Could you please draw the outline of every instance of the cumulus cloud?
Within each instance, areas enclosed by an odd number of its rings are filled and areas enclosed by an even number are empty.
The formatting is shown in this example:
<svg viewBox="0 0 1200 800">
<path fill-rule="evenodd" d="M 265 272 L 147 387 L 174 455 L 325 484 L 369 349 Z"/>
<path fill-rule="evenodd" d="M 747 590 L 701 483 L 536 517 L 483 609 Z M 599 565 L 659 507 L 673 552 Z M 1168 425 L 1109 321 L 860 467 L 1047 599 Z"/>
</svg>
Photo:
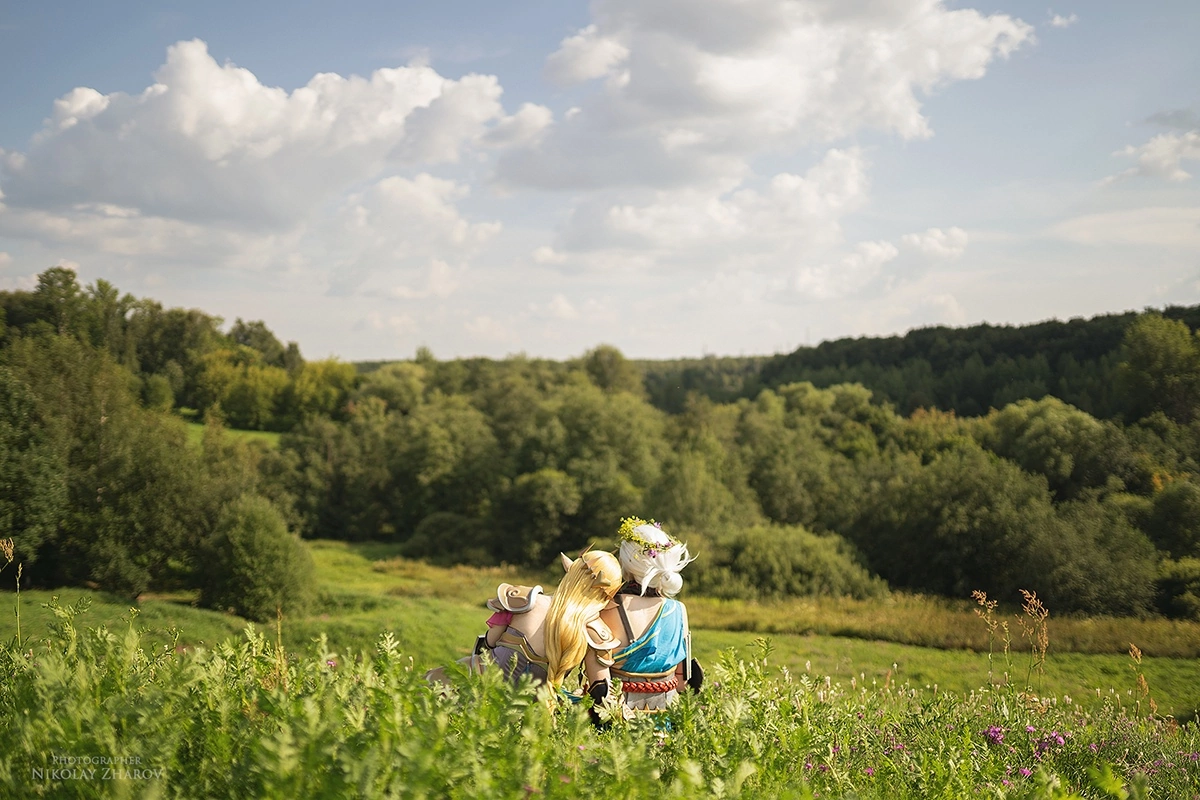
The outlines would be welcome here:
<svg viewBox="0 0 1200 800">
<path fill-rule="evenodd" d="M 901 239 L 902 243 L 930 257 L 948 259 L 956 258 L 962 255 L 966 248 L 968 240 L 968 234 L 962 228 L 952 227 L 944 231 L 939 228 L 931 228 L 923 233 L 904 235 Z"/>
<path fill-rule="evenodd" d="M 985 15 L 970 9 L 951 9 L 930 0 L 854 0 L 834 2 L 779 0 L 600 0 L 592 6 L 593 20 L 547 59 L 547 71 L 561 79 L 604 78 L 579 106 L 580 111 L 551 128 L 539 148 L 511 152 L 500 161 L 499 176 L 506 183 L 554 188 L 647 185 L 658 189 L 710 180 L 739 180 L 749 172 L 748 159 L 813 143 L 831 142 L 863 129 L 879 129 L 912 139 L 932 133 L 922 112 L 920 97 L 949 82 L 982 77 L 993 59 L 1007 56 L 1032 38 L 1032 27 L 1005 14 Z"/>
<path fill-rule="evenodd" d="M 313 254 L 313 261 L 333 267 L 330 290 L 337 295 L 363 290 L 381 292 L 402 300 L 449 296 L 459 284 L 461 270 L 450 268 L 447 257 L 468 258 L 502 229 L 499 222 L 470 222 L 460 214 L 455 202 L 468 194 L 467 186 L 423 173 L 410 180 L 396 175 L 382 180 L 364 191 L 348 196 L 329 222 L 308 233 L 302 249 Z"/>
<path fill-rule="evenodd" d="M 484 136 L 483 140 L 486 144 L 503 147 L 536 144 L 542 134 L 552 122 L 553 114 L 547 107 L 532 103 L 524 103 L 517 113 L 499 120 Z"/>
<path fill-rule="evenodd" d="M 1127 146 L 1113 155 L 1133 158 L 1136 162 L 1135 166 L 1105 179 L 1104 184 L 1109 185 L 1122 179 L 1137 176 L 1156 177 L 1175 182 L 1187 181 L 1192 175 L 1182 168 L 1183 161 L 1200 160 L 1200 130 L 1193 130 L 1182 133 L 1169 133 L 1157 135 L 1141 146 Z"/>
<path fill-rule="evenodd" d="M 368 78 L 322 73 L 292 92 L 262 84 L 251 72 L 230 63 L 217 64 L 202 41 L 192 40 L 169 47 L 166 62 L 155 74 L 155 83 L 137 95 L 102 95 L 89 88 L 76 88 L 55 102 L 53 113 L 26 152 L 4 158 L 0 178 L 9 206 L 58 212 L 82 203 L 101 203 L 131 209 L 141 216 L 253 226 L 293 224 L 355 184 L 373 177 L 390 164 L 452 162 L 464 146 L 483 134 L 487 123 L 502 116 L 499 82 L 492 76 L 468 75 L 457 81 L 444 78 L 427 66 L 415 65 L 377 70 Z"/>
<path fill-rule="evenodd" d="M 861 289 L 876 279 L 880 274 L 883 265 L 896 258 L 899 252 L 895 245 L 885 241 L 860 242 L 854 250 L 835 262 L 800 268 L 792 278 L 790 289 L 811 300 L 827 300 L 843 297 Z"/>
<path fill-rule="evenodd" d="M 469 193 L 469 186 L 429 175 L 423 168 L 457 162 L 469 148 L 529 144 L 549 122 L 549 110 L 529 103 L 507 117 L 499 101 L 501 88 L 495 76 L 471 75 L 449 80 L 423 63 L 380 69 L 365 77 L 321 73 L 293 92 L 262 84 L 252 72 L 231 63 L 218 64 L 201 40 L 173 44 L 151 87 L 132 95 L 78 87 L 55 101 L 51 115 L 23 152 L 0 152 L 0 235 L 121 258 L 157 267 L 209 265 L 236 269 L 280 268 L 324 284 L 335 294 L 367 290 L 399 299 L 442 298 L 454 290 L 467 258 L 501 229 L 498 222 L 467 220 L 455 205 Z"/>
<path fill-rule="evenodd" d="M 545 69 L 547 77 L 556 83 L 569 84 L 605 76 L 628 57 L 629 49 L 614 38 L 599 35 L 595 24 L 586 27 L 577 34 L 563 40 L 558 50 L 547 58 Z"/>
<path fill-rule="evenodd" d="M 1066 28 L 1071 26 L 1079 21 L 1078 15 L 1074 13 L 1065 16 L 1055 13 L 1051 10 L 1049 13 L 1049 23 L 1052 27 L 1059 28 Z"/>
<path fill-rule="evenodd" d="M 564 240 L 570 249 L 583 250 L 618 247 L 681 252 L 736 245 L 742 253 L 748 249 L 786 249 L 800 244 L 827 245 L 841 241 L 840 217 L 861 207 L 868 190 L 867 165 L 860 149 L 854 148 L 843 150 L 833 149 L 803 175 L 778 173 L 761 189 L 742 188 L 722 194 L 698 189 L 683 189 L 658 192 L 650 203 L 583 206 L 574 214 Z"/>
</svg>

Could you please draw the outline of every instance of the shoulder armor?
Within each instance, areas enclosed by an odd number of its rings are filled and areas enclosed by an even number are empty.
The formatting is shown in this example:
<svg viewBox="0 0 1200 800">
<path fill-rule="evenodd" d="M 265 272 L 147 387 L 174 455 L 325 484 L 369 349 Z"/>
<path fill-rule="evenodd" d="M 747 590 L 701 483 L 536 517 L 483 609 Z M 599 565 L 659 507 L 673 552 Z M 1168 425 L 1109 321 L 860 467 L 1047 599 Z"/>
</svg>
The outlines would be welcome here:
<svg viewBox="0 0 1200 800">
<path fill-rule="evenodd" d="M 607 624 L 597 617 L 586 624 L 586 635 L 589 647 L 601 651 L 614 649 L 618 643 Z"/>
<path fill-rule="evenodd" d="M 491 610 L 499 612 L 506 611 L 518 614 L 528 612 L 533 606 L 538 596 L 544 592 L 540 585 L 532 587 L 501 583 L 498 588 L 496 597 L 488 600 L 486 604 Z"/>
</svg>

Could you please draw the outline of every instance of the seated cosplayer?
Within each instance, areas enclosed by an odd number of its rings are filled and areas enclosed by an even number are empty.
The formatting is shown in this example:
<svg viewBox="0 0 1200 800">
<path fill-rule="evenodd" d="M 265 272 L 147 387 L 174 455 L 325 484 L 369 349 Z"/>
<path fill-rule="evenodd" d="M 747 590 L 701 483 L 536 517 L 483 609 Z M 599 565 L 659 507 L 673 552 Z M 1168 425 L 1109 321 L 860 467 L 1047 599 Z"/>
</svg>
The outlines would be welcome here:
<svg viewBox="0 0 1200 800">
<path fill-rule="evenodd" d="M 541 586 L 499 585 L 497 596 L 486 603 L 494 613 L 487 621 L 488 632 L 478 638 L 474 654 L 458 662 L 478 673 L 489 667 L 500 669 L 515 682 L 525 675 L 559 689 L 568 673 L 580 665 L 590 648 L 606 652 L 614 645 L 599 617 L 601 610 L 610 604 L 623 581 L 620 564 L 611 553 L 589 550 L 573 561 L 562 555 L 565 573 L 553 595 L 545 595 Z M 445 682 L 444 669 L 439 668 L 426 673 L 429 680 Z"/>
<path fill-rule="evenodd" d="M 602 631 L 600 637 L 614 640 L 610 651 L 594 646 L 586 653 L 585 668 L 594 708 L 603 704 L 614 678 L 621 682 L 621 699 L 625 707 L 636 712 L 659 713 L 664 712 L 685 685 L 698 692 L 704 679 L 699 664 L 691 657 L 691 642 L 686 607 L 673 598 L 682 588 L 681 570 L 692 560 L 686 545 L 668 534 L 657 524 L 630 517 L 624 521 L 620 531 L 619 559 L 624 582 L 614 599 L 599 615 L 608 631 Z"/>
</svg>

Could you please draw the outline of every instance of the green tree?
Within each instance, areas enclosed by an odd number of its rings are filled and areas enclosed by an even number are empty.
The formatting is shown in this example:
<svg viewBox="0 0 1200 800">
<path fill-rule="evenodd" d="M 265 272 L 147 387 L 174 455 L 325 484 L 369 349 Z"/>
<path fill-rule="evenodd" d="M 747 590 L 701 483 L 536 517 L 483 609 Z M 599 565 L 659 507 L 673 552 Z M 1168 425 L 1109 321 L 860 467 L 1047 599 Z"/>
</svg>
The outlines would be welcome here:
<svg viewBox="0 0 1200 800">
<path fill-rule="evenodd" d="M 85 298 L 73 270 L 60 266 L 56 266 L 46 270 L 38 275 L 38 285 L 34 292 L 34 301 L 40 317 L 51 325 L 56 333 L 63 335 L 68 334 L 80 335 L 85 305 Z"/>
<path fill-rule="evenodd" d="M 1154 544 L 1173 559 L 1200 558 L 1200 486 L 1187 479 L 1179 479 L 1167 483 L 1162 490 L 1154 495 L 1152 509 L 1146 524 L 1146 530 Z"/>
<path fill-rule="evenodd" d="M 1200 351 L 1195 337 L 1184 322 L 1168 319 L 1157 313 L 1149 313 L 1138 318 L 1127 330 L 1124 341 L 1127 357 L 1120 366 L 1119 377 L 1125 399 L 1126 418 L 1132 421 L 1145 417 L 1156 411 L 1161 411 L 1176 422 L 1187 423 L 1196 417 L 1197 404 L 1200 400 Z"/>
<path fill-rule="evenodd" d="M 975 426 L 979 440 L 988 449 L 1019 464 L 1025 471 L 1045 476 L 1057 500 L 1071 499 L 1087 488 L 1104 487 L 1113 476 L 1123 483 L 1131 477 L 1135 468 L 1133 451 L 1121 431 L 1110 423 L 1103 423 L 1055 398 L 1047 397 L 1040 400 L 1021 400 L 989 415 Z"/>
<path fill-rule="evenodd" d="M 255 621 L 273 620 L 278 610 L 290 614 L 302 614 L 314 600 L 314 569 L 311 556 L 303 543 L 293 534 L 289 533 L 280 512 L 265 498 L 246 494 L 230 504 L 202 549 L 201 605 L 231 612 Z"/>
<path fill-rule="evenodd" d="M 610 345 L 601 345 L 585 353 L 582 359 L 582 366 L 592 382 L 604 391 L 613 392 L 624 391 L 644 398 L 645 392 L 642 373 L 636 364 L 626 359 L 619 349 Z"/>
<path fill-rule="evenodd" d="M 42 547 L 56 538 L 60 521 L 67 510 L 67 474 L 65 452 L 50 427 L 52 421 L 46 418 L 30 388 L 6 367 L 0 365 L 0 488 L 0 539 L 14 539 L 18 560 L 28 564 L 35 562 Z"/>
<path fill-rule="evenodd" d="M 235 344 L 248 347 L 256 351 L 261 355 L 263 363 L 267 365 L 281 368 L 285 367 L 285 347 L 262 320 L 246 322 L 237 317 L 228 334 L 228 338 Z"/>
<path fill-rule="evenodd" d="M 509 489 L 498 500 L 494 514 L 497 524 L 504 533 L 499 550 L 503 557 L 516 562 L 532 564 L 544 564 L 562 540 L 567 520 L 579 511 L 581 500 L 581 492 L 574 479 L 560 470 L 546 468 L 518 476 Z"/>
<path fill-rule="evenodd" d="M 398 362 L 385 365 L 363 376 L 357 393 L 358 399 L 369 397 L 377 397 L 383 400 L 389 410 L 405 413 L 409 413 L 424 400 L 426 373 L 425 367 L 413 362 Z"/>
</svg>

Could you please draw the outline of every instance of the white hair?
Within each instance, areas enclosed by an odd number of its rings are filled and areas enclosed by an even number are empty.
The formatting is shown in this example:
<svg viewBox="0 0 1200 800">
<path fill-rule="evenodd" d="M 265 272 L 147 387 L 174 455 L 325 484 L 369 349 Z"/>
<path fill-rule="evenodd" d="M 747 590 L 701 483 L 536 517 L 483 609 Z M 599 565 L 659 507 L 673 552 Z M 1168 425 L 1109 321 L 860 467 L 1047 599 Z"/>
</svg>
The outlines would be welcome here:
<svg viewBox="0 0 1200 800">
<path fill-rule="evenodd" d="M 627 540 L 622 542 L 619 551 L 619 560 L 624 574 L 640 584 L 642 596 L 649 587 L 658 590 L 663 596 L 672 597 L 682 589 L 683 583 L 680 571 L 693 560 L 686 545 L 673 539 L 653 524 L 644 524 L 632 529 L 649 543 L 665 547 L 647 551 L 641 545 Z"/>
</svg>

